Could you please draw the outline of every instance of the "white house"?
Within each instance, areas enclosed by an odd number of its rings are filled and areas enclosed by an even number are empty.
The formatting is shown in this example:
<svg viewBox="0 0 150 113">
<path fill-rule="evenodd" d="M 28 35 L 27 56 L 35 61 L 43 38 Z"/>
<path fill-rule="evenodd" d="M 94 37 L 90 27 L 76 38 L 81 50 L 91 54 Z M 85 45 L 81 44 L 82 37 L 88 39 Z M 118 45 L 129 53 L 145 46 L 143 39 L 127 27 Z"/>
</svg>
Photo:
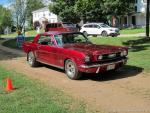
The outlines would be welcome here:
<svg viewBox="0 0 150 113">
<path fill-rule="evenodd" d="M 127 26 L 145 26 L 146 24 L 146 10 L 147 0 L 135 0 L 135 12 L 129 15 L 125 16 L 122 23 Z"/>
<path fill-rule="evenodd" d="M 43 26 L 44 24 L 48 22 L 52 23 L 57 22 L 59 21 L 58 16 L 53 13 L 49 11 L 48 7 L 44 7 L 44 8 L 39 9 L 32 12 L 33 22 L 34 26 L 39 26 L 39 24 Z"/>
</svg>

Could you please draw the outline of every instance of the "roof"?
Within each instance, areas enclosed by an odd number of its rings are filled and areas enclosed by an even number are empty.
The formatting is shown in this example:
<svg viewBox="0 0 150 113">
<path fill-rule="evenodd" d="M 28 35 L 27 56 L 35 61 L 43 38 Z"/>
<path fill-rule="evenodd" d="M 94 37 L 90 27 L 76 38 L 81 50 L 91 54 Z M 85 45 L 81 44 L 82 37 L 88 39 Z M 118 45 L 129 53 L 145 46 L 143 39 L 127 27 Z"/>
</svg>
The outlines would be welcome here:
<svg viewBox="0 0 150 113">
<path fill-rule="evenodd" d="M 45 8 L 41 8 L 32 12 L 33 13 L 46 11 L 49 11 L 48 7 L 43 7 Z"/>
</svg>

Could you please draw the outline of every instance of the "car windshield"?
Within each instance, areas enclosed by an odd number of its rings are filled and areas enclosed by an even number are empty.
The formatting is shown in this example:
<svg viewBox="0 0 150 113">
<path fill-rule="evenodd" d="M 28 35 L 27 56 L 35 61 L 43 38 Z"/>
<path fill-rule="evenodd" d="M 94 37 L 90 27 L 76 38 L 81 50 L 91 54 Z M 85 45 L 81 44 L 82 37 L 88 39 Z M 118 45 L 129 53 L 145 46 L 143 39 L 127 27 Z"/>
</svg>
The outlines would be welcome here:
<svg viewBox="0 0 150 113">
<path fill-rule="evenodd" d="M 81 43 L 87 43 L 87 44 L 91 43 L 83 34 L 79 33 L 67 33 L 63 34 L 55 35 L 54 37 L 58 46 L 62 46 L 66 44 Z"/>
<path fill-rule="evenodd" d="M 70 23 L 63 23 L 63 26 L 66 27 L 75 27 L 74 24 Z"/>
<path fill-rule="evenodd" d="M 109 28 L 111 27 L 106 24 L 100 24 L 101 27 L 105 28 Z"/>
</svg>

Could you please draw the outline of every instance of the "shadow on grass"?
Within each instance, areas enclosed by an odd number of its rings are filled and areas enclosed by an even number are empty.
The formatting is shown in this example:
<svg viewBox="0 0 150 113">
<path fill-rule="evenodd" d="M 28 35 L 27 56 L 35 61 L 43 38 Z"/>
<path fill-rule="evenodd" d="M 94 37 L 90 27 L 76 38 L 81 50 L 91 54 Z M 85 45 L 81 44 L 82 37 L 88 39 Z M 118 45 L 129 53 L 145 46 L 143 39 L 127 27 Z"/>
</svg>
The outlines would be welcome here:
<svg viewBox="0 0 150 113">
<path fill-rule="evenodd" d="M 129 40 L 125 42 L 122 43 L 124 44 L 122 45 L 129 46 L 131 51 L 134 52 L 142 51 L 143 50 L 147 50 L 150 46 L 150 38 L 146 38 L 142 37 L 143 38 L 140 38 L 136 40 Z"/>
<path fill-rule="evenodd" d="M 22 55 L 15 54 L 10 52 L 5 51 L 1 49 L 0 50 L 0 61 L 3 60 L 9 60 L 15 58 L 22 57 Z"/>
<path fill-rule="evenodd" d="M 12 52 L 6 51 L 4 51 L 4 50 L 0 48 L 0 60 L 9 60 L 14 58 L 23 57 L 23 55 L 17 54 Z M 2 45 L 9 48 L 14 49 L 22 50 L 22 48 L 20 48 L 17 46 L 16 39 L 1 38 L 0 40 Z M 33 37 L 29 37 L 25 39 L 28 40 L 26 41 L 31 40 L 33 39 Z"/>
<path fill-rule="evenodd" d="M 16 38 L 14 39 L 10 39 L 6 38 L 8 39 L 2 39 L 5 40 L 2 44 L 4 46 L 9 47 L 7 48 L 20 49 L 18 50 L 22 49 L 17 46 L 17 44 Z M 30 41 L 33 40 L 34 37 L 26 37 L 25 39 L 26 41 Z"/>
</svg>

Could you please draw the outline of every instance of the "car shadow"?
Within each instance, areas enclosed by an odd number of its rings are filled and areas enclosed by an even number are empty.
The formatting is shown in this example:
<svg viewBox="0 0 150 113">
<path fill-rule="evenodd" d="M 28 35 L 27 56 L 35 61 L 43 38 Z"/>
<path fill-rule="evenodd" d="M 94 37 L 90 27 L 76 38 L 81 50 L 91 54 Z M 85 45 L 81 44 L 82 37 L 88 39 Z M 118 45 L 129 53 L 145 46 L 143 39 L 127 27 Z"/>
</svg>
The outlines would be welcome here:
<svg viewBox="0 0 150 113">
<path fill-rule="evenodd" d="M 138 67 L 134 66 L 127 65 L 122 68 L 118 70 L 114 71 L 110 71 L 102 73 L 96 74 L 85 74 L 85 72 L 80 80 L 86 80 L 101 81 L 108 81 L 120 79 L 131 77 L 136 76 L 143 71 L 143 68 Z"/>
<path fill-rule="evenodd" d="M 87 73 L 83 73 L 82 77 L 79 79 L 80 81 L 89 80 L 95 81 L 99 81 L 103 82 L 104 81 L 108 81 L 120 79 L 131 77 L 136 76 L 143 71 L 143 68 L 138 67 L 134 66 L 126 65 L 124 67 L 120 69 L 115 71 L 111 71 L 97 74 L 95 73 L 89 73 L 91 74 Z M 65 74 L 65 71 L 61 69 L 47 65 L 43 64 L 41 64 L 40 67 L 45 67 L 49 69 L 53 69 L 52 70 L 60 72 Z"/>
<path fill-rule="evenodd" d="M 45 64 L 40 64 L 39 67 L 43 67 L 56 71 L 64 73 L 66 72 L 62 69 L 55 67 Z"/>
</svg>

